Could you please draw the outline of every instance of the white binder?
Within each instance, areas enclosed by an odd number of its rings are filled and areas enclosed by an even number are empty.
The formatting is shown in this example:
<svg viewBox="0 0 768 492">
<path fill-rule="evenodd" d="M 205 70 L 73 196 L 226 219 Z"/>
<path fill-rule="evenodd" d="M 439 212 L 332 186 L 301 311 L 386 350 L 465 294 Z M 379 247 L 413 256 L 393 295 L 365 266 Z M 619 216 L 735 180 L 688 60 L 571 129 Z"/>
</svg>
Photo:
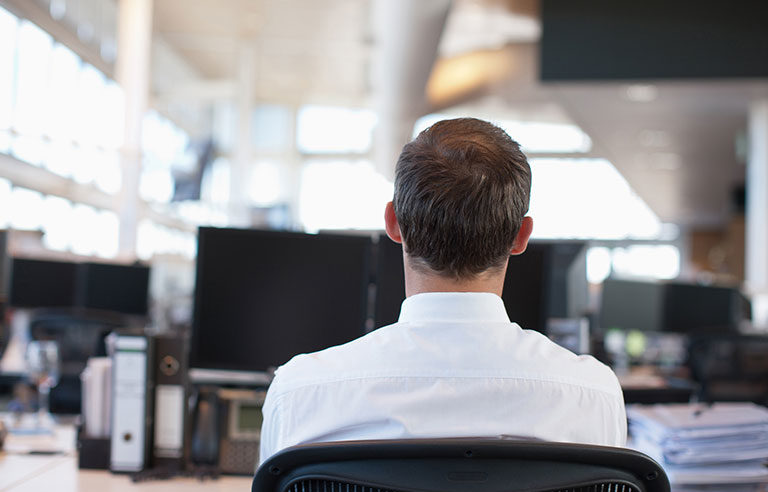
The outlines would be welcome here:
<svg viewBox="0 0 768 492">
<path fill-rule="evenodd" d="M 147 465 L 148 451 L 149 425 L 151 421 L 149 413 L 147 368 L 149 347 L 148 340 L 145 336 L 129 336 L 119 335 L 115 338 L 113 358 L 113 403 L 110 470 L 118 472 L 133 472 L 142 470 Z"/>
</svg>

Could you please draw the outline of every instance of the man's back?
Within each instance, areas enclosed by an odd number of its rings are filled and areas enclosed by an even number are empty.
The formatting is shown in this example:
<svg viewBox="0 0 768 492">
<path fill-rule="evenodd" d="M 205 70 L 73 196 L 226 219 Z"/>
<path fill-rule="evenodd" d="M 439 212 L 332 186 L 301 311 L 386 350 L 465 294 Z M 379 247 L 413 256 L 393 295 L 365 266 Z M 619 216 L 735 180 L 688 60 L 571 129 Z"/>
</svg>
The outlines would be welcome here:
<svg viewBox="0 0 768 492">
<path fill-rule="evenodd" d="M 406 299 L 399 322 L 376 331 L 350 343 L 313 354 L 298 356 L 279 370 L 265 405 L 265 423 L 262 438 L 262 461 L 281 448 L 300 443 L 335 440 L 428 437 L 489 437 L 506 435 L 620 446 L 626 442 L 626 425 L 622 393 L 612 371 L 590 357 L 578 357 L 538 334 L 510 323 L 500 297 L 489 293 L 424 293 Z"/>
</svg>

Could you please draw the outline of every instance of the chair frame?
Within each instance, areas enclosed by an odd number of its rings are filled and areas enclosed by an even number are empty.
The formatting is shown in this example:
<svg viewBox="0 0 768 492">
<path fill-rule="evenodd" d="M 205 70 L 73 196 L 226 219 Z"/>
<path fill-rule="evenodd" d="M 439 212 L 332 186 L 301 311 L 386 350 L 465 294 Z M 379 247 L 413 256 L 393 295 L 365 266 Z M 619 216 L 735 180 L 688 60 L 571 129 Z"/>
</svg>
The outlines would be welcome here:
<svg viewBox="0 0 768 492">
<path fill-rule="evenodd" d="M 605 488 L 606 491 L 636 490 L 642 492 L 670 492 L 670 484 L 662 467 L 648 456 L 632 449 L 570 443 L 501 439 L 460 439 L 427 439 L 348 441 L 299 445 L 284 450 L 271 457 L 259 467 L 253 481 L 252 492 L 286 492 L 295 484 L 313 480 L 335 481 L 351 485 L 342 492 L 357 492 L 366 488 L 405 492 L 500 492 L 567 490 L 583 487 L 583 491 L 593 485 L 609 482 L 626 488 Z"/>
</svg>

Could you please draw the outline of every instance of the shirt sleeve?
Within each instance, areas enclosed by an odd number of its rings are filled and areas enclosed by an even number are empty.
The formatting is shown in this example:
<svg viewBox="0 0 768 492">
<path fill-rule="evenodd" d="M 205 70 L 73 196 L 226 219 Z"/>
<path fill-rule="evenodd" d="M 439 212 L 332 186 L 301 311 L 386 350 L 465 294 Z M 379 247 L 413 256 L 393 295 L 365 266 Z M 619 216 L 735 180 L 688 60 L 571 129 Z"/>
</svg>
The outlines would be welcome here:
<svg viewBox="0 0 768 492">
<path fill-rule="evenodd" d="M 260 439 L 260 450 L 259 455 L 260 465 L 279 450 L 282 421 L 279 406 L 276 401 L 274 390 L 270 386 L 262 409 L 263 413 L 263 420 Z"/>
<path fill-rule="evenodd" d="M 627 419 L 625 405 L 623 397 L 620 400 L 620 406 L 618 418 L 617 417 L 619 429 L 618 427 L 618 431 L 617 442 L 616 446 L 621 447 L 626 447 L 627 441 Z"/>
</svg>

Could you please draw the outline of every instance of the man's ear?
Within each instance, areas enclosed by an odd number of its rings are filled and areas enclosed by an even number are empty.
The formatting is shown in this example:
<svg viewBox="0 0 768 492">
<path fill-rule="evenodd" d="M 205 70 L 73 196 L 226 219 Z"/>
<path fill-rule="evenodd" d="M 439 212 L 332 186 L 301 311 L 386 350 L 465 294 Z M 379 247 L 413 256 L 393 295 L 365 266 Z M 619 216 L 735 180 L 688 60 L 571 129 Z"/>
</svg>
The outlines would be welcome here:
<svg viewBox="0 0 768 492">
<path fill-rule="evenodd" d="M 385 208 L 385 212 L 384 216 L 385 220 L 385 228 L 387 234 L 391 240 L 397 243 L 402 243 L 402 239 L 399 225 L 394 209 L 393 202 L 389 201 Z"/>
<path fill-rule="evenodd" d="M 510 251 L 510 255 L 517 255 L 522 254 L 526 250 L 528 242 L 532 232 L 533 225 L 533 221 L 531 217 L 525 216 L 522 221 L 521 225 Z"/>
</svg>

